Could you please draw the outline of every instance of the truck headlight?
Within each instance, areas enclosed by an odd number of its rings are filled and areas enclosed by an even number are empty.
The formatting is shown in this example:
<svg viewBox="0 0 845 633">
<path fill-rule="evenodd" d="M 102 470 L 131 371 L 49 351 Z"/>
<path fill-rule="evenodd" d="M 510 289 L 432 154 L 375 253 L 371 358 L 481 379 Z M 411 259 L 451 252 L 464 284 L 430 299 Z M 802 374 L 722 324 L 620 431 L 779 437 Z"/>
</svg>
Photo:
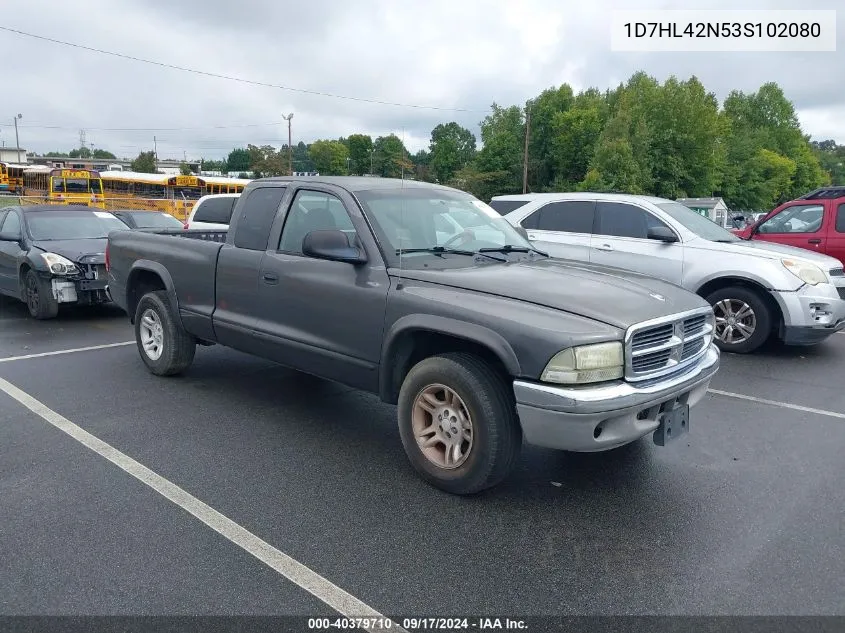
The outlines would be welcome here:
<svg viewBox="0 0 845 633">
<path fill-rule="evenodd" d="M 623 347 L 621 342 L 608 342 L 568 348 L 555 355 L 547 365 L 541 376 L 541 381 L 550 383 L 569 384 L 581 384 L 599 382 L 621 378 L 624 373 Z"/>
<path fill-rule="evenodd" d="M 58 275 L 70 275 L 78 273 L 79 271 L 74 263 L 62 256 L 54 253 L 42 253 L 41 256 L 52 273 Z"/>
<path fill-rule="evenodd" d="M 816 285 L 820 283 L 826 283 L 828 280 L 827 276 L 823 270 L 817 266 L 809 262 L 799 260 L 787 259 L 782 259 L 782 264 L 793 274 L 806 283 L 812 285 Z"/>
</svg>

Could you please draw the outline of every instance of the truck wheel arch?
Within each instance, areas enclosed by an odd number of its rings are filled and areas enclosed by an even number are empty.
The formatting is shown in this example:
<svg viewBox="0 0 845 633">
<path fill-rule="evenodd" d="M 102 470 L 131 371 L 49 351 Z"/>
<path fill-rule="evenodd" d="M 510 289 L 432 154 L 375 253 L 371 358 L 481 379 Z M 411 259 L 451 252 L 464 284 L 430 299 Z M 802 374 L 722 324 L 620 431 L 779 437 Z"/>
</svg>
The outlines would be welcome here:
<svg viewBox="0 0 845 633">
<path fill-rule="evenodd" d="M 499 334 L 483 326 L 438 316 L 421 314 L 414 314 L 399 318 L 384 336 L 379 373 L 379 395 L 384 402 L 396 404 L 400 389 L 405 376 L 414 364 L 425 357 L 449 351 L 464 351 L 477 354 L 493 363 L 498 370 L 512 377 L 521 375 L 521 368 L 518 358 L 508 342 Z"/>
<path fill-rule="evenodd" d="M 165 290 L 168 294 L 171 304 L 174 308 L 174 315 L 180 326 L 182 325 L 179 310 L 179 305 L 172 278 L 166 268 L 159 263 L 147 260 L 138 260 L 133 265 L 127 278 L 126 291 L 126 298 L 127 312 L 130 322 L 134 324 L 135 312 L 140 299 L 149 292 L 160 290 Z"/>
</svg>

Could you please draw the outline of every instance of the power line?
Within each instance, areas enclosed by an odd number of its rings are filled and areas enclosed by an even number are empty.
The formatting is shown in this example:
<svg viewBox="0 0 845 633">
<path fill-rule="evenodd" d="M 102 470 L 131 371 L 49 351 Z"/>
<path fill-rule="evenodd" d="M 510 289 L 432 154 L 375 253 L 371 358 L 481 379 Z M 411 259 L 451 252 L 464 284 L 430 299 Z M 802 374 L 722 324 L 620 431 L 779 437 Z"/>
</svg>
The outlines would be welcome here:
<svg viewBox="0 0 845 633">
<path fill-rule="evenodd" d="M 116 132 L 139 131 L 147 132 L 156 131 L 197 131 L 215 129 L 235 129 L 265 127 L 269 127 L 281 125 L 281 122 L 273 122 L 271 123 L 237 124 L 238 125 L 216 125 L 208 126 L 168 128 L 156 127 L 147 128 L 137 127 L 115 128 L 85 127 L 86 130 Z M 19 128 L 42 129 L 69 130 L 78 130 L 78 127 L 74 126 L 42 125 L 20 125 Z M 13 127 L 13 124 L 0 124 L 0 128 Z"/>
<path fill-rule="evenodd" d="M 0 25 L 0 30 L 31 38 L 120 58 L 185 72 L 252 85 L 312 95 L 390 106 L 443 111 L 478 113 L 487 111 L 475 110 L 393 102 L 350 96 L 286 86 L 190 68 L 173 64 L 146 59 L 126 54 L 96 48 L 26 32 Z"/>
</svg>

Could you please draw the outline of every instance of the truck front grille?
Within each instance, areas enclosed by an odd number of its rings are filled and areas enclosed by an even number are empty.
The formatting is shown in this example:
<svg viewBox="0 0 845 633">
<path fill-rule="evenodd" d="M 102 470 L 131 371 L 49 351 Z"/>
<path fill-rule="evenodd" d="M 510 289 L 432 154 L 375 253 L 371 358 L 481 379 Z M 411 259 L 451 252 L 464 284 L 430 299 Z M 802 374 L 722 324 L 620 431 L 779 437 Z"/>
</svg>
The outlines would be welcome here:
<svg viewBox="0 0 845 633">
<path fill-rule="evenodd" d="M 626 364 L 625 376 L 628 381 L 639 381 L 657 378 L 662 375 L 681 371 L 685 366 L 693 364 L 707 349 L 712 338 L 715 321 L 712 308 L 704 308 L 694 311 L 678 314 L 631 326 L 626 334 L 625 355 Z"/>
</svg>

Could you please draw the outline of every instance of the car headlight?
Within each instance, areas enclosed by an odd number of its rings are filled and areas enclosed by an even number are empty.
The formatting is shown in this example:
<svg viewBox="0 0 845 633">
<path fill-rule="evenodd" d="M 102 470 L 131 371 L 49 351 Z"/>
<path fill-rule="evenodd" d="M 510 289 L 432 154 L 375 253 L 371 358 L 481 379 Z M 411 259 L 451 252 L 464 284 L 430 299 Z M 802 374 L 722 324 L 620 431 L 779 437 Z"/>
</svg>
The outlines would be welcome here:
<svg viewBox="0 0 845 633">
<path fill-rule="evenodd" d="M 621 378 L 624 373 L 623 347 L 621 342 L 608 342 L 568 348 L 555 355 L 547 365 L 541 376 L 541 381 L 546 382 L 564 384 L 581 384 L 599 382 Z"/>
<path fill-rule="evenodd" d="M 782 259 L 782 264 L 793 274 L 806 283 L 812 285 L 816 285 L 820 283 L 826 283 L 828 280 L 827 276 L 823 270 L 812 263 L 800 260 L 786 259 Z"/>
<path fill-rule="evenodd" d="M 41 256 L 53 274 L 62 275 L 71 275 L 80 272 L 73 262 L 62 256 L 54 253 L 42 253 Z"/>
</svg>

